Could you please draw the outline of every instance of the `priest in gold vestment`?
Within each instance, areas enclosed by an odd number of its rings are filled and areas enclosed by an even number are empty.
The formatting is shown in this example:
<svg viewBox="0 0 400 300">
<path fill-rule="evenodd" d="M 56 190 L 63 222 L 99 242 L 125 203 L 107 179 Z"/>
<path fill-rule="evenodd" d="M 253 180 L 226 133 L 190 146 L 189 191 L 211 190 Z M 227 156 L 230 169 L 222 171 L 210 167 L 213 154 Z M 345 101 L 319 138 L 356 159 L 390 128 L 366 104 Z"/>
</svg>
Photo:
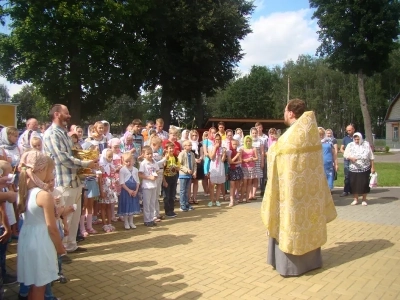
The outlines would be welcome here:
<svg viewBox="0 0 400 300">
<path fill-rule="evenodd" d="M 268 149 L 268 180 L 261 208 L 262 219 L 267 228 L 269 239 L 267 263 L 272 265 L 282 276 L 297 276 L 322 266 L 321 246 L 327 242 L 327 223 L 335 219 L 337 214 L 324 172 L 322 150 L 320 138 L 314 112 L 305 110 L 305 102 L 299 99 L 293 99 L 287 103 L 284 114 L 285 124 L 291 127 Z"/>
</svg>

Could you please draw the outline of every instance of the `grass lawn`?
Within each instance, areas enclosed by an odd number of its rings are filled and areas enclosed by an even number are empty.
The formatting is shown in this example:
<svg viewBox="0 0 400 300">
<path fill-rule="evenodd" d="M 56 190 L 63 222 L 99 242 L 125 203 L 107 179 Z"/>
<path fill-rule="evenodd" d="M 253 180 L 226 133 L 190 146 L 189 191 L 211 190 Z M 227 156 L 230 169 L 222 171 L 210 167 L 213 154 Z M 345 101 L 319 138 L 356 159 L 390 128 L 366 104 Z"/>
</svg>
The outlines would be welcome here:
<svg viewBox="0 0 400 300">
<path fill-rule="evenodd" d="M 400 186 L 400 163 L 375 163 L 375 170 L 378 174 L 378 186 L 387 186 L 385 187 L 394 186 Z M 343 163 L 339 163 L 339 169 L 337 179 L 334 183 L 335 186 L 344 186 L 344 180 Z"/>
</svg>

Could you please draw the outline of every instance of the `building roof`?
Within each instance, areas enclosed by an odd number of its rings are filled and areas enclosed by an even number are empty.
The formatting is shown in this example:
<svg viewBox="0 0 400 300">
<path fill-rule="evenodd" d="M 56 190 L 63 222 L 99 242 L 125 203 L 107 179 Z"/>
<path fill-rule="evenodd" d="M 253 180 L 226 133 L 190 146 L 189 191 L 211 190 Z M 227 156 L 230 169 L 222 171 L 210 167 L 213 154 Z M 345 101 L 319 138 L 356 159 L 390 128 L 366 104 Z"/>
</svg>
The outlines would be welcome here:
<svg viewBox="0 0 400 300">
<path fill-rule="evenodd" d="M 224 118 L 211 117 L 207 121 L 204 128 L 209 128 L 213 126 L 217 128 L 218 126 L 218 122 L 225 122 L 225 128 L 235 130 L 236 128 L 240 128 L 243 130 L 249 130 L 254 127 L 255 123 L 259 122 L 263 125 L 264 131 L 270 128 L 283 129 L 287 127 L 284 123 L 284 119 L 262 119 L 240 118 Z"/>
<path fill-rule="evenodd" d="M 392 110 L 393 107 L 398 100 L 399 100 L 400 96 L 400 91 L 392 100 L 390 103 L 385 116 L 384 121 L 385 122 L 389 122 L 393 120 L 388 119 Z"/>
</svg>

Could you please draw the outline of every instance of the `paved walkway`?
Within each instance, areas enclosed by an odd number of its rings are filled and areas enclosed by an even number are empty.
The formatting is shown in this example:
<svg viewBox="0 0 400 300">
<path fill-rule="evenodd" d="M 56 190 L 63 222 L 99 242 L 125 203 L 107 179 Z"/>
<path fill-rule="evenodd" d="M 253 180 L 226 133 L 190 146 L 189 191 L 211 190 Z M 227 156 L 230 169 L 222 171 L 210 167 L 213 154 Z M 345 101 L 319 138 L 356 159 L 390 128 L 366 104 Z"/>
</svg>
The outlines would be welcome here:
<svg viewBox="0 0 400 300">
<path fill-rule="evenodd" d="M 350 206 L 351 198 L 340 198 L 338 189 L 333 194 L 339 217 L 328 225 L 328 241 L 323 247 L 323 268 L 295 278 L 283 278 L 266 263 L 267 238 L 260 217 L 260 201 L 228 208 L 226 201 L 221 208 L 208 208 L 206 199 L 192 212 L 178 212 L 178 218 L 164 221 L 155 228 L 143 227 L 141 218 L 136 218 L 138 229 L 125 231 L 121 222 L 116 225 L 118 232 L 107 234 L 102 233 L 89 237 L 81 244 L 89 249 L 88 253 L 70 254 L 73 262 L 65 266 L 65 273 L 70 280 L 66 285 L 54 283 L 54 293 L 64 299 L 93 299 L 98 300 L 127 299 L 400 299 L 400 188 L 379 188 L 370 193 L 370 206 Z M 11 244 L 6 264 L 15 270 L 16 258 L 16 244 Z M 17 286 L 12 286 L 6 293 L 6 299 L 12 300 L 16 299 Z"/>
</svg>

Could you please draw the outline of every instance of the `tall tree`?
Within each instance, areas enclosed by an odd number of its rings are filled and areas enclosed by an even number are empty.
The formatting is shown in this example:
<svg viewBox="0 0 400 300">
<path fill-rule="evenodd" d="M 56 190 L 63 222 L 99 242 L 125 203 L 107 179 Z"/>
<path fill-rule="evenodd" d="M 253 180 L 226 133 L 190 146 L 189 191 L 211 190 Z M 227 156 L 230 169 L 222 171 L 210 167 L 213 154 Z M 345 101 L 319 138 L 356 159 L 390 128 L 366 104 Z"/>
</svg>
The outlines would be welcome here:
<svg viewBox="0 0 400 300">
<path fill-rule="evenodd" d="M 273 88 L 278 80 L 278 76 L 264 66 L 253 66 L 249 74 L 242 77 L 231 83 L 225 90 L 221 90 L 213 97 L 209 101 L 213 117 L 225 117 L 248 118 L 274 118 L 276 101 L 274 101 L 275 96 Z M 281 117 L 282 111 L 281 109 L 279 118 Z"/>
<path fill-rule="evenodd" d="M 153 90 L 159 86 L 162 86 L 161 107 L 161 115 L 165 123 L 165 129 L 169 126 L 171 119 L 171 112 L 175 101 L 185 101 L 191 104 L 196 103 L 197 107 L 201 107 L 202 94 L 208 94 L 214 89 L 222 87 L 236 75 L 234 69 L 243 56 L 240 41 L 250 32 L 249 17 L 253 10 L 252 2 L 244 0 L 198 1 L 172 0 L 168 1 L 160 1 L 158 6 L 152 10 L 153 22 L 149 28 L 153 28 L 146 37 L 149 46 L 147 54 L 153 58 L 153 63 L 149 68 L 149 74 L 146 87 Z M 198 118 L 202 118 L 199 113 Z"/>
<path fill-rule="evenodd" d="M 357 74 L 359 96 L 364 123 L 366 139 L 372 143 L 372 125 L 365 92 L 365 75 L 371 75 L 377 72 L 383 71 L 388 65 L 390 52 L 398 46 L 394 41 L 400 33 L 399 19 L 400 17 L 400 3 L 396 0 L 373 0 L 357 1 L 339 0 L 335 1 L 327 0 L 310 0 L 310 7 L 316 9 L 312 17 L 318 19 L 319 31 L 318 31 L 321 44 L 316 52 L 321 56 L 326 56 L 331 66 L 347 73 Z"/>
<path fill-rule="evenodd" d="M 0 75 L 7 77 L 9 81 L 17 83 L 32 82 L 46 98 L 55 103 L 60 102 L 69 106 L 73 123 L 81 122 L 81 116 L 100 111 L 104 106 L 105 102 L 113 96 L 117 97 L 122 94 L 135 95 L 143 82 L 145 73 L 142 58 L 145 48 L 145 40 L 141 34 L 146 26 L 147 9 L 156 2 L 145 0 L 134 0 L 97 1 L 75 0 L 65 1 L 53 0 L 45 1 L 23 0 L 9 0 L 4 9 L 10 18 L 11 34 L 0 36 Z"/>
<path fill-rule="evenodd" d="M 0 102 L 9 102 L 10 98 L 10 97 L 7 86 L 3 84 L 0 84 Z"/>
<path fill-rule="evenodd" d="M 18 93 L 14 94 L 10 101 L 13 103 L 18 103 L 17 112 L 17 119 L 18 127 L 21 128 L 25 127 L 25 121 L 30 118 L 35 118 L 41 122 L 46 122 L 50 121 L 48 116 L 48 112 L 51 106 L 51 104 L 39 93 L 37 88 L 32 85 L 24 85 Z"/>
</svg>

